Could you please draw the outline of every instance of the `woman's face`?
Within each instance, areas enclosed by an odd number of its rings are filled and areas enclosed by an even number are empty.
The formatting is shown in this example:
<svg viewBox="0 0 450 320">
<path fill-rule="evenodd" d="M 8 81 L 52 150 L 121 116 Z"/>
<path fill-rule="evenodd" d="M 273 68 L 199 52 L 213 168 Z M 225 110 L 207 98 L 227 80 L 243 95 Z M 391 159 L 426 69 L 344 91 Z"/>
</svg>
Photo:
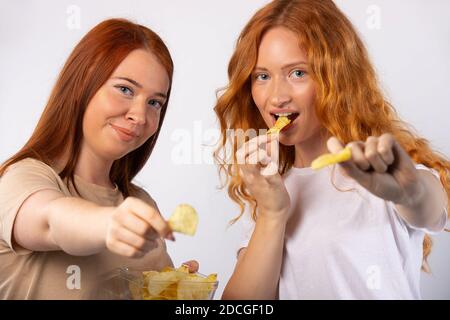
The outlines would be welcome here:
<svg viewBox="0 0 450 320">
<path fill-rule="evenodd" d="M 111 76 L 96 93 L 88 105 L 83 120 L 83 147 L 87 147 L 89 151 L 106 160 L 115 160 L 120 158 L 139 147 L 157 131 L 158 127 L 161 109 L 166 101 L 170 83 L 167 72 L 152 53 L 143 49 L 138 49 L 133 51 L 120 63 Z"/>
<path fill-rule="evenodd" d="M 319 133 L 321 126 L 315 114 L 315 85 L 308 72 L 307 56 L 300 46 L 298 38 L 293 32 L 285 28 L 277 27 L 266 32 L 262 39 L 259 49 L 257 63 L 252 75 L 252 96 L 255 103 L 268 127 L 272 127 L 275 123 L 278 115 L 287 113 L 292 121 L 290 125 L 280 132 L 280 142 L 286 145 L 295 145 L 308 140 Z"/>
</svg>

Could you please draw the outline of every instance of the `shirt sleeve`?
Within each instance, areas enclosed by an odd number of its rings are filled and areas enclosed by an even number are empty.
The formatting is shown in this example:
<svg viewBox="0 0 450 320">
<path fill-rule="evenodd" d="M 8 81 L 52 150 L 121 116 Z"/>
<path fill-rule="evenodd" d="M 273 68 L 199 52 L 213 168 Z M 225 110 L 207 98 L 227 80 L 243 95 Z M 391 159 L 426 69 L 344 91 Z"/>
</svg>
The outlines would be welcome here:
<svg viewBox="0 0 450 320">
<path fill-rule="evenodd" d="M 8 167 L 6 171 L 0 179 L 0 239 L 5 244 L 13 251 L 18 254 L 26 254 L 31 252 L 15 244 L 13 240 L 13 228 L 15 219 L 20 208 L 27 198 L 39 191 L 46 189 L 61 191 L 54 173 L 51 168 L 42 162 L 32 159 L 25 159 Z"/>
<path fill-rule="evenodd" d="M 159 211 L 160 211 L 156 202 L 148 192 L 144 189 L 142 187 L 136 186 L 137 188 L 136 193 L 134 196 L 143 201 L 154 207 Z"/>
<path fill-rule="evenodd" d="M 432 235 L 437 234 L 443 231 L 446 227 L 448 223 L 448 208 L 447 210 L 448 205 L 444 205 L 442 209 L 441 219 L 439 221 L 436 226 L 429 228 L 422 228 L 416 227 L 410 224 L 400 216 L 394 206 L 394 211 L 397 215 L 406 225 L 410 229 L 423 232 Z M 415 167 L 419 170 L 424 170 L 429 172 L 435 176 L 440 183 L 440 178 L 439 174 L 435 169 L 429 168 L 422 164 L 416 164 Z M 444 186 L 441 184 L 444 191 L 445 192 Z"/>
</svg>

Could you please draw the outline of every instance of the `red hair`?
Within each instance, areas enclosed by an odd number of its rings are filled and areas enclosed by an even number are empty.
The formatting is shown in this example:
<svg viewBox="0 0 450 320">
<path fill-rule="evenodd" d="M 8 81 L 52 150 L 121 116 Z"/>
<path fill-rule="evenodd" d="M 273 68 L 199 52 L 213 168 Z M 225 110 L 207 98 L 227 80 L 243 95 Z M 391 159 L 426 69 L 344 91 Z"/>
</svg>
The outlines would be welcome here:
<svg viewBox="0 0 450 320">
<path fill-rule="evenodd" d="M 61 178 L 67 178 L 67 185 L 70 180 L 76 189 L 74 179 L 74 171 L 80 151 L 82 136 L 82 121 L 87 106 L 92 98 L 99 89 L 108 79 L 116 68 L 130 52 L 136 49 L 145 49 L 153 53 L 168 73 L 170 84 L 168 94 L 169 98 L 173 73 L 173 64 L 169 51 L 159 36 L 148 28 L 123 19 L 110 19 L 100 23 L 87 33 L 74 49 L 65 64 L 53 89 L 47 104 L 33 133 L 25 145 L 14 155 L 2 164 L 0 168 L 1 177 L 9 166 L 23 159 L 31 157 L 44 162 L 49 165 L 64 154 L 69 147 L 69 158 L 60 174 Z M 159 124 L 157 132 L 141 146 L 120 159 L 114 161 L 110 173 L 110 180 L 117 184 L 124 197 L 135 194 L 137 189 L 131 182 L 147 161 L 150 156 L 158 137 L 165 115 L 169 99 L 161 109 Z"/>
<path fill-rule="evenodd" d="M 246 203 L 250 204 L 253 219 L 256 219 L 257 203 L 248 191 L 237 170 L 235 152 L 239 147 L 236 140 L 229 141 L 227 129 L 255 129 L 267 127 L 254 103 L 251 93 L 251 75 L 257 61 L 259 45 L 265 32 L 274 27 L 284 27 L 296 34 L 302 46 L 307 52 L 310 74 L 316 85 L 316 94 L 315 108 L 318 119 L 329 134 L 335 136 L 344 144 L 354 141 L 364 141 L 370 136 L 378 136 L 384 133 L 391 133 L 415 162 L 437 170 L 448 197 L 450 198 L 450 162 L 442 155 L 432 150 L 428 141 L 414 133 L 412 128 L 399 118 L 394 108 L 383 96 L 374 70 L 370 62 L 365 48 L 351 23 L 331 0 L 275 0 L 258 11 L 245 26 L 238 39 L 236 47 L 228 66 L 229 83 L 218 99 L 215 109 L 221 128 L 221 142 L 215 154 L 216 159 L 219 163 L 220 173 L 225 173 L 229 197 L 240 206 L 240 214 L 234 221 L 240 218 L 244 212 Z M 293 146 L 280 145 L 279 169 L 280 175 L 285 173 L 293 166 L 295 155 Z M 431 238 L 426 234 L 423 245 L 424 263 L 431 250 Z M 233 164 L 226 163 L 226 145 L 231 142 L 233 149 Z"/>
</svg>

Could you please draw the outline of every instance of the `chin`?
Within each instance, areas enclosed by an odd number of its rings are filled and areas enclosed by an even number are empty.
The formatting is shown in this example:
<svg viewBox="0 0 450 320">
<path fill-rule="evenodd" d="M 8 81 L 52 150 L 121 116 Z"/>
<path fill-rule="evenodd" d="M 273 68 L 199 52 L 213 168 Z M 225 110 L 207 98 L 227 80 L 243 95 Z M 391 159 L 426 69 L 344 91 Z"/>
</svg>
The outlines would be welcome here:
<svg viewBox="0 0 450 320">
<path fill-rule="evenodd" d="M 104 150 L 103 151 L 104 157 L 108 159 L 110 159 L 114 161 L 122 158 L 132 151 L 133 150 L 120 150 L 117 148 L 110 148 L 112 149 Z"/>
<path fill-rule="evenodd" d="M 280 140 L 279 138 L 280 143 L 286 146 L 293 146 L 297 144 L 299 144 L 306 140 L 306 139 L 297 133 L 298 134 L 293 133 L 288 135 L 282 134 L 280 136 Z"/>
</svg>

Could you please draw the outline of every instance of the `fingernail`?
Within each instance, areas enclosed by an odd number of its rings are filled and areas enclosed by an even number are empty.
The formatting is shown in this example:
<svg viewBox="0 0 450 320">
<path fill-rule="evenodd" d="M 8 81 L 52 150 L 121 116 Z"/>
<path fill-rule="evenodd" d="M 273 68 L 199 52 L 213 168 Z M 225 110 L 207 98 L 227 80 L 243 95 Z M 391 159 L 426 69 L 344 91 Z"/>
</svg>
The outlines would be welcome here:
<svg viewBox="0 0 450 320">
<path fill-rule="evenodd" d="M 175 237 L 174 237 L 173 233 L 169 233 L 166 235 L 166 239 L 173 241 L 175 241 Z"/>
</svg>

